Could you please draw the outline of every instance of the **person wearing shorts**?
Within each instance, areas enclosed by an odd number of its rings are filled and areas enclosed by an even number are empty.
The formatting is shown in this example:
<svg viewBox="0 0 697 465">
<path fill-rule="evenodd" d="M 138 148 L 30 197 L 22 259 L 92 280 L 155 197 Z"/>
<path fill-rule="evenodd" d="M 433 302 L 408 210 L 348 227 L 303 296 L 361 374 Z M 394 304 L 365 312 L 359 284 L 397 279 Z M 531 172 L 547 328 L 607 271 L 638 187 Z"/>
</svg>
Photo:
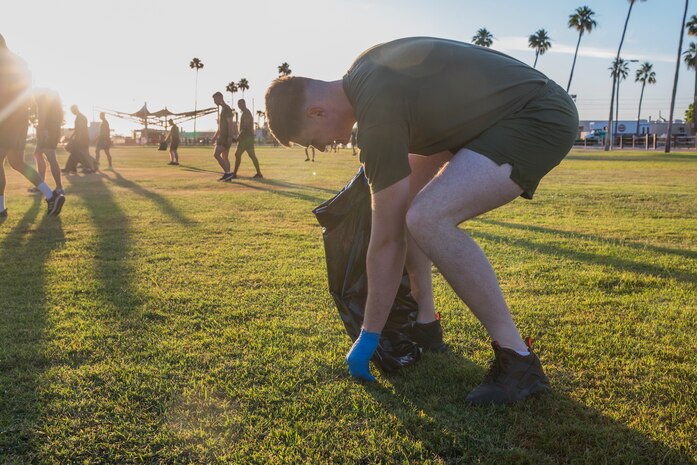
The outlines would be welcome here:
<svg viewBox="0 0 697 465">
<path fill-rule="evenodd" d="M 235 174 L 230 172 L 229 151 L 233 141 L 233 127 L 234 123 L 233 116 L 233 112 L 230 106 L 225 103 L 222 92 L 216 92 L 213 96 L 214 103 L 221 107 L 219 119 L 218 129 L 213 138 L 213 143 L 215 143 L 214 157 L 223 170 L 223 175 L 217 181 L 230 181 L 235 178 Z"/>
<path fill-rule="evenodd" d="M 375 46 L 359 56 L 342 79 L 328 82 L 293 76 L 276 79 L 266 92 L 266 113 L 271 131 L 281 144 L 326 147 L 334 140 L 348 144 L 354 123 L 358 125 L 357 143 L 372 197 L 372 222 L 370 243 L 366 259 L 368 290 L 362 331 L 347 355 L 348 371 L 358 379 L 374 381 L 368 363 L 374 353 L 406 265 L 414 297 L 419 307 L 413 337 L 419 345 L 438 352 L 445 348 L 433 301 L 431 263 L 435 264 L 451 286 L 487 330 L 493 345 L 495 362 L 480 385 L 466 396 L 470 404 L 508 404 L 550 390 L 549 381 L 528 337 L 524 342 L 513 320 L 494 271 L 479 245 L 458 225 L 521 197 L 531 199 L 541 179 L 566 156 L 578 134 L 578 113 L 572 100 L 559 86 L 537 70 L 513 58 L 489 48 L 438 38 L 410 37 Z"/>
<path fill-rule="evenodd" d="M 47 215 L 58 215 L 65 200 L 64 196 L 51 190 L 32 167 L 25 163 L 24 156 L 29 119 L 29 108 L 31 99 L 30 76 L 26 65 L 23 60 L 11 52 L 7 47 L 4 37 L 0 34 L 0 218 L 6 218 L 8 214 L 5 199 L 6 178 L 3 162 L 7 159 L 11 167 L 19 172 L 41 191 L 47 201 Z"/>
<path fill-rule="evenodd" d="M 43 90 L 36 93 L 35 98 L 38 119 L 37 132 L 37 144 L 33 155 L 37 166 L 38 173 L 41 179 L 45 181 L 46 177 L 47 161 L 56 186 L 54 192 L 64 195 L 60 166 L 57 160 L 56 149 L 61 137 L 61 129 L 64 117 L 61 100 L 57 93 L 49 90 Z"/>
<path fill-rule="evenodd" d="M 179 161 L 178 148 L 180 144 L 180 132 L 179 128 L 171 118 L 168 122 L 171 127 L 169 134 L 164 142 L 169 143 L 169 148 L 170 160 L 169 165 L 179 165 Z"/>
<path fill-rule="evenodd" d="M 232 178 L 236 178 L 241 161 L 242 154 L 246 151 L 253 163 L 257 173 L 252 178 L 263 178 L 260 168 L 258 160 L 255 154 L 254 145 L 255 136 L 254 131 L 254 120 L 251 112 L 247 107 L 244 99 L 238 99 L 238 106 L 241 112 L 238 145 L 235 152 L 235 165 Z"/>
<path fill-rule="evenodd" d="M 110 135 L 110 126 L 103 111 L 99 115 L 101 122 L 96 144 L 96 152 L 95 157 L 97 165 L 99 165 L 100 153 L 103 149 L 107 157 L 108 163 L 108 169 L 113 169 L 112 158 L 110 151 L 112 143 Z"/>
</svg>

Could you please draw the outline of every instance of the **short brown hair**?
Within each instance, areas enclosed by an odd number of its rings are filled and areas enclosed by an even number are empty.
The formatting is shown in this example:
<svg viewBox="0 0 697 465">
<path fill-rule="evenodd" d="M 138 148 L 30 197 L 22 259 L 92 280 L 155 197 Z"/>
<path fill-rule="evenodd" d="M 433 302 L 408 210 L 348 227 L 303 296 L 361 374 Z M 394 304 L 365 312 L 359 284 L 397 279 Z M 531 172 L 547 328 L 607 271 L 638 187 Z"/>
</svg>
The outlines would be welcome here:
<svg viewBox="0 0 697 465">
<path fill-rule="evenodd" d="M 292 76 L 285 76 L 274 80 L 267 90 L 265 97 L 266 113 L 269 128 L 273 136 L 284 146 L 291 146 L 290 139 L 299 135 L 302 129 L 305 100 L 305 90 L 311 80 L 307 78 Z"/>
</svg>

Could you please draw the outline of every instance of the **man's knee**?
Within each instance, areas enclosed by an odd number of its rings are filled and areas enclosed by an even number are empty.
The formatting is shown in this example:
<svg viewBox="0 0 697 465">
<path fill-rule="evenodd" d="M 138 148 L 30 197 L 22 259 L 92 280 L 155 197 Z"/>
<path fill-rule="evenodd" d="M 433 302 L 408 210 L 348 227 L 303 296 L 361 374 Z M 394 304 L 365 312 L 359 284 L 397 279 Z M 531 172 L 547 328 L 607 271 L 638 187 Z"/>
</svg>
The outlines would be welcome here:
<svg viewBox="0 0 697 465">
<path fill-rule="evenodd" d="M 422 244 L 423 240 L 427 237 L 428 231 L 432 229 L 435 224 L 436 218 L 427 208 L 423 208 L 418 202 L 414 202 L 408 210 L 405 218 L 408 231 L 417 243 Z"/>
</svg>

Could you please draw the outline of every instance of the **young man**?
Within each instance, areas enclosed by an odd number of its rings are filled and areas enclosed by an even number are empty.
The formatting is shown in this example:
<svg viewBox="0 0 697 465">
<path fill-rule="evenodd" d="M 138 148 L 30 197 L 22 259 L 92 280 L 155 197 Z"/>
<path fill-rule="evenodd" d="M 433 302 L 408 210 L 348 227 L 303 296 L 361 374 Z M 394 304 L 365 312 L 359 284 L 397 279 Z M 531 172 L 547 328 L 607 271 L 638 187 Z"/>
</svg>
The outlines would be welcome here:
<svg viewBox="0 0 697 465">
<path fill-rule="evenodd" d="M 96 153 L 95 157 L 97 165 L 99 165 L 100 153 L 103 150 L 107 156 L 109 169 L 113 169 L 110 148 L 112 144 L 110 134 L 110 126 L 103 111 L 99 115 L 101 122 L 96 145 Z"/>
<path fill-rule="evenodd" d="M 246 150 L 253 163 L 257 173 L 252 178 L 263 178 L 255 152 L 254 147 L 254 141 L 255 137 L 254 130 L 254 120 L 251 111 L 246 107 L 246 103 L 244 99 L 238 99 L 238 106 L 241 111 L 239 135 L 239 140 L 237 148 L 235 152 L 235 165 L 232 178 L 236 178 L 241 161 L 242 155 Z"/>
<path fill-rule="evenodd" d="M 33 155 L 35 159 L 40 178 L 45 181 L 46 177 L 46 160 L 48 161 L 49 167 L 56 186 L 54 193 L 64 195 L 60 167 L 57 160 L 56 153 L 57 145 L 61 137 L 61 127 L 63 123 L 63 111 L 61 101 L 57 93 L 50 91 L 42 91 L 37 94 L 35 99 L 37 107 L 38 118 L 37 133 L 37 144 Z"/>
<path fill-rule="evenodd" d="M 169 147 L 170 160 L 169 165 L 179 165 L 178 147 L 180 144 L 180 131 L 178 127 L 171 118 L 168 122 L 171 127 L 169 134 L 164 142 L 169 143 L 170 149 Z"/>
<path fill-rule="evenodd" d="M 3 38 L 0 34 L 0 218 L 6 218 L 8 213 L 5 203 L 4 193 L 6 185 L 4 162 L 7 157 L 10 166 L 22 174 L 40 190 L 46 198 L 48 208 L 47 215 L 57 215 L 60 211 L 65 200 L 64 196 L 54 192 L 42 180 L 34 169 L 24 162 L 24 152 L 29 121 L 28 112 L 30 101 L 30 79 L 28 70 L 24 61 L 9 51 Z"/>
<path fill-rule="evenodd" d="M 215 143 L 214 157 L 224 171 L 223 176 L 217 181 L 230 181 L 237 176 L 230 172 L 229 151 L 233 141 L 233 112 L 230 106 L 225 103 L 222 92 L 217 92 L 212 96 L 216 105 L 220 106 L 221 110 L 219 120 L 218 129 L 213 138 L 213 143 Z"/>
<path fill-rule="evenodd" d="M 76 174 L 78 163 L 83 165 L 83 173 L 89 174 L 97 171 L 97 164 L 95 159 L 90 156 L 89 149 L 89 143 L 88 122 L 86 116 L 80 112 L 76 104 L 70 107 L 71 114 L 75 115 L 74 126 L 74 131 L 70 139 L 70 154 L 62 171 L 65 174 Z"/>
<path fill-rule="evenodd" d="M 266 95 L 266 109 L 270 128 L 281 143 L 327 147 L 334 139 L 346 144 L 350 139 L 352 126 L 358 124 L 357 140 L 372 194 L 372 228 L 367 258 L 368 292 L 362 332 L 346 357 L 350 373 L 359 379 L 374 380 L 368 367 L 398 288 L 405 261 L 414 295 L 419 307 L 415 337 L 440 348 L 441 329 L 435 315 L 431 279 L 431 261 L 435 263 L 453 289 L 485 327 L 492 340 L 496 360 L 482 383 L 467 396 L 472 404 L 508 404 L 551 389 L 539 361 L 516 328 L 493 269 L 480 247 L 457 225 L 520 197 L 531 199 L 540 179 L 563 159 L 576 139 L 578 116 L 572 100 L 557 84 L 527 65 L 491 49 L 443 39 L 419 37 L 402 39 L 373 47 L 359 56 L 342 80 L 327 82 L 297 77 L 280 78 L 271 85 Z"/>
</svg>

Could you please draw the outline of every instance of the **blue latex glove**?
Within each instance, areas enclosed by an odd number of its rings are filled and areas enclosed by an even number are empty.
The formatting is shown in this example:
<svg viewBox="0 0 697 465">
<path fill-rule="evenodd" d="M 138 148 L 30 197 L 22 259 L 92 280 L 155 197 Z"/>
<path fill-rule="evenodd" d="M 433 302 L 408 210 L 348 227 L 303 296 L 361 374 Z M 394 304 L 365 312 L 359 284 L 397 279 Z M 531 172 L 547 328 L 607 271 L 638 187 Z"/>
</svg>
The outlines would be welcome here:
<svg viewBox="0 0 697 465">
<path fill-rule="evenodd" d="M 377 381 L 370 373 L 369 362 L 378 346 L 380 338 L 380 333 L 367 332 L 365 329 L 362 329 L 360 335 L 353 345 L 346 358 L 350 374 L 356 378 L 368 381 Z"/>
</svg>

